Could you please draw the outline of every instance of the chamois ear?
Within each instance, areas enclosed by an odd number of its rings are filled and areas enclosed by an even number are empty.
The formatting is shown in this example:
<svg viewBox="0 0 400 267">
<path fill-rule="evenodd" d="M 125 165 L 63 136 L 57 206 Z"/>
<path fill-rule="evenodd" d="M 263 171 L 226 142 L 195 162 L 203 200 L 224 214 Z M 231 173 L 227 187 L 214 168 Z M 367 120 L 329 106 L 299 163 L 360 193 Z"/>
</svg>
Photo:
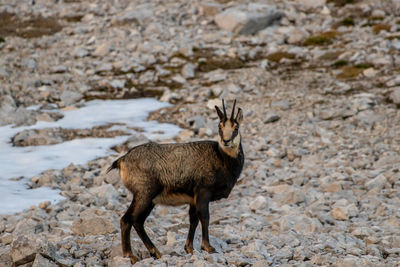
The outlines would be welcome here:
<svg viewBox="0 0 400 267">
<path fill-rule="evenodd" d="M 220 120 L 220 121 L 224 121 L 225 119 L 225 117 L 221 110 L 220 110 L 218 106 L 215 106 L 215 108 L 217 112 L 218 116 Z"/>
<path fill-rule="evenodd" d="M 238 108 L 238 110 L 235 120 L 239 125 L 242 121 L 243 119 L 243 112 L 241 108 Z"/>
</svg>

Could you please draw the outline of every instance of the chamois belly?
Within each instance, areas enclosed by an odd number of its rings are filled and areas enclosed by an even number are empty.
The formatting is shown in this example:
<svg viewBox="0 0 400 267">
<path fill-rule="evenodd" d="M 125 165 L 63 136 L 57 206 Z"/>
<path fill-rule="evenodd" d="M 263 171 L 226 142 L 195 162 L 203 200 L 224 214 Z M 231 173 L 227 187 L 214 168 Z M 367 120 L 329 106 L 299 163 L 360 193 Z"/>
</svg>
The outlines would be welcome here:
<svg viewBox="0 0 400 267">
<path fill-rule="evenodd" d="M 182 193 L 172 193 L 164 191 L 158 195 L 151 201 L 155 204 L 167 205 L 172 206 L 177 206 L 185 204 L 189 204 L 193 203 L 193 198 L 190 196 L 186 194 Z"/>
</svg>

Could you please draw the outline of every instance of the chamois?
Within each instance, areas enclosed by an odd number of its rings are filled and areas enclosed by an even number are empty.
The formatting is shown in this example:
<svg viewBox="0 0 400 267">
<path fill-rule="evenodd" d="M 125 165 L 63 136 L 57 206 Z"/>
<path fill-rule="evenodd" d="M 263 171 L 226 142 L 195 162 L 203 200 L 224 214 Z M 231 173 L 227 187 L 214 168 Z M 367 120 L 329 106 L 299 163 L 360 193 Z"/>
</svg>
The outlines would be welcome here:
<svg viewBox="0 0 400 267">
<path fill-rule="evenodd" d="M 189 213 L 190 225 L 184 249 L 188 253 L 193 253 L 193 240 L 199 220 L 202 228 L 202 238 L 201 249 L 211 253 L 216 251 L 209 243 L 209 202 L 228 197 L 241 173 L 244 163 L 244 157 L 239 130 L 239 126 L 243 118 L 243 113 L 240 107 L 234 117 L 236 101 L 235 99 L 230 118 L 227 117 L 224 100 L 222 100 L 223 112 L 215 106 L 219 119 L 218 141 L 201 141 L 185 143 L 158 144 L 153 142 L 140 145 L 133 148 L 124 155 L 112 163 L 107 172 L 117 168 L 123 183 L 133 195 L 132 202 L 120 221 L 123 257 L 130 257 L 131 262 L 135 263 L 138 259 L 132 252 L 130 238 L 130 233 L 132 225 L 148 250 L 153 257 L 160 258 L 161 254 L 149 238 L 144 228 L 144 222 L 156 204 L 174 205 L 190 204 Z"/>
</svg>

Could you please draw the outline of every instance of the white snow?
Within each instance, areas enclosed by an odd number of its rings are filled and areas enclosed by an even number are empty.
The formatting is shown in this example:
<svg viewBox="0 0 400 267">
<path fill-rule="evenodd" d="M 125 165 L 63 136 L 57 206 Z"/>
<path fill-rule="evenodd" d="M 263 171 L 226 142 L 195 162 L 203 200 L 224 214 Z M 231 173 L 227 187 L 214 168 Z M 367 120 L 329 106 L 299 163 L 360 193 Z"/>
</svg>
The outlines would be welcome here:
<svg viewBox="0 0 400 267">
<path fill-rule="evenodd" d="M 122 123 L 126 125 L 114 127 L 128 131 L 128 127 L 138 127 L 144 130 L 142 134 L 151 139 L 163 139 L 173 137 L 179 133 L 180 128 L 171 124 L 160 123 L 153 121 L 146 121 L 149 112 L 162 108 L 169 105 L 150 98 L 143 99 L 121 100 L 95 100 L 86 103 L 84 107 L 74 110 L 62 112 L 65 117 L 55 122 L 47 122 L 41 121 L 32 126 L 19 127 L 5 126 L 0 128 L 0 214 L 8 214 L 20 211 L 47 200 L 54 202 L 64 199 L 58 191 L 48 188 L 28 189 L 26 184 L 30 178 L 48 169 L 62 169 L 71 163 L 78 164 L 83 164 L 98 157 L 104 156 L 111 153 L 110 147 L 124 142 L 129 136 L 120 136 L 112 138 L 94 138 L 76 139 L 55 145 L 26 147 L 13 147 L 10 141 L 15 134 L 26 129 L 33 129 L 59 127 L 66 128 L 89 128 L 110 123 Z M 13 181 L 9 178 L 22 177 L 21 181 Z"/>
</svg>

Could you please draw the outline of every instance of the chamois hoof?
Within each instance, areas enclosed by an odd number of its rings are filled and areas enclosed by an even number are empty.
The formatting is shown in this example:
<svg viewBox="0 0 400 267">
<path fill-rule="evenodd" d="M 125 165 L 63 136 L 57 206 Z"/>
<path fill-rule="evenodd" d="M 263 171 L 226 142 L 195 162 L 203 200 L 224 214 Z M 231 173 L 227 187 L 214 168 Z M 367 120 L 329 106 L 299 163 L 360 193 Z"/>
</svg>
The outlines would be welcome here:
<svg viewBox="0 0 400 267">
<path fill-rule="evenodd" d="M 129 253 L 129 254 L 124 255 L 124 257 L 129 258 L 132 265 L 136 263 L 138 260 L 138 256 L 137 258 L 134 254 L 133 256 L 133 253 Z"/>
<path fill-rule="evenodd" d="M 150 254 L 153 258 L 158 259 L 159 259 L 163 256 L 162 255 L 157 249 L 154 249 L 154 250 L 150 252 Z"/>
<path fill-rule="evenodd" d="M 185 245 L 184 250 L 185 248 L 185 251 L 189 254 L 194 254 L 194 251 L 193 246 L 189 246 Z"/>
<path fill-rule="evenodd" d="M 207 251 L 209 253 L 216 253 L 216 251 L 214 247 L 210 245 L 207 246 L 203 245 L 202 244 L 201 249 Z"/>
</svg>

